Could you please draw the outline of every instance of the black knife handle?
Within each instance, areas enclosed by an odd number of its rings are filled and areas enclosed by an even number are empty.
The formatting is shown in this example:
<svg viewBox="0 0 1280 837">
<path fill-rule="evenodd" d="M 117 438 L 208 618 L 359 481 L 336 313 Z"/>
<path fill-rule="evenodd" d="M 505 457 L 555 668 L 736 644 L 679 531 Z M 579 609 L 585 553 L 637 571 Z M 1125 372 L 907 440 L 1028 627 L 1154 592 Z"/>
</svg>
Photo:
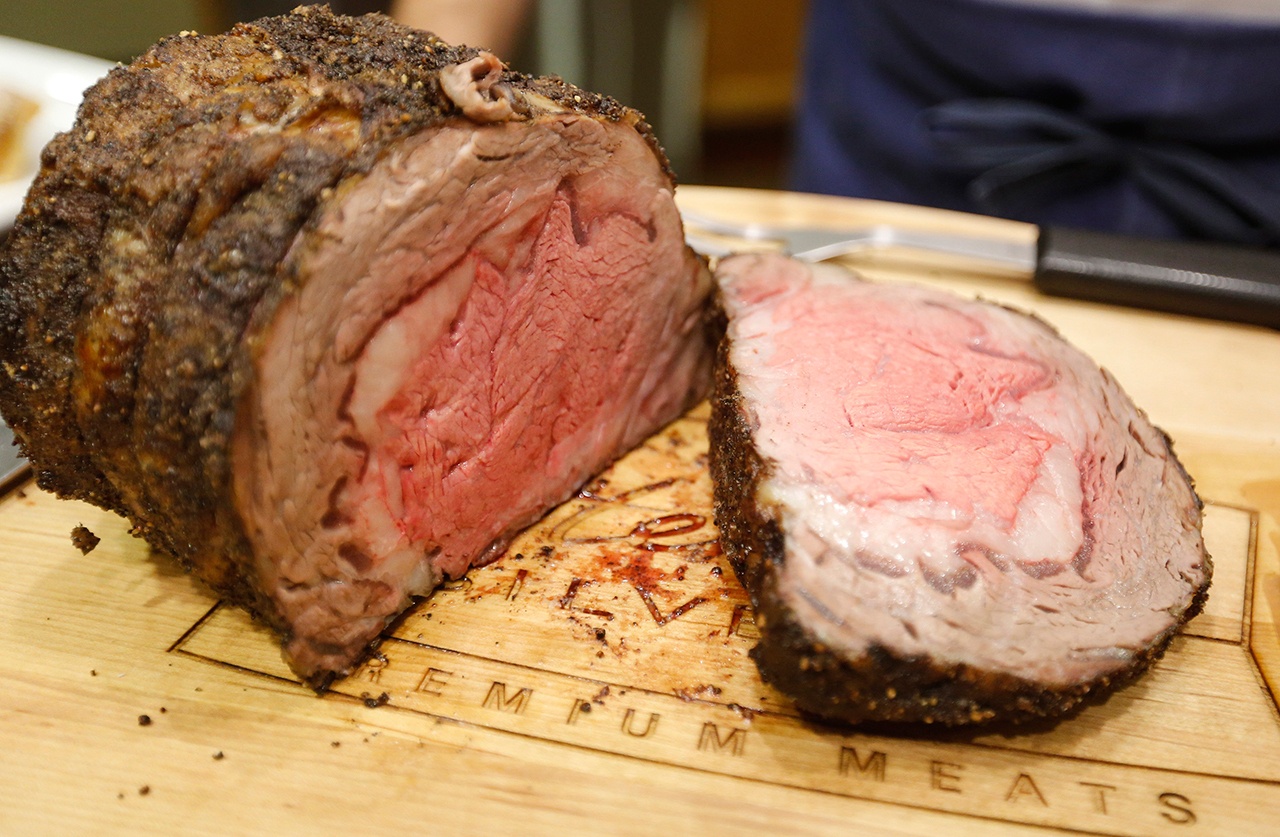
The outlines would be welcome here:
<svg viewBox="0 0 1280 837">
<path fill-rule="evenodd" d="M 1212 243 L 1146 239 L 1074 229 L 1045 227 L 1040 230 L 1035 281 L 1041 291 L 1054 295 L 1280 328 L 1280 251 Z"/>
</svg>

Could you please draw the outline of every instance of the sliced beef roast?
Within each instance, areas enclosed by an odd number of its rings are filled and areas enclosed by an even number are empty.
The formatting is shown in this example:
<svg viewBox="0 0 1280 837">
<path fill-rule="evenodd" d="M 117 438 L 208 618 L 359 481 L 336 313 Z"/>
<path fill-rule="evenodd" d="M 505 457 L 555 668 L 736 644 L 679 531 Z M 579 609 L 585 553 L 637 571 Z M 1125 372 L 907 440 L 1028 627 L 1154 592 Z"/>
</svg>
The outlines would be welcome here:
<svg viewBox="0 0 1280 837">
<path fill-rule="evenodd" d="M 314 7 L 236 27 L 225 35 L 170 37 L 90 91 L 74 128 L 54 141 L 0 263 L 0 401 L 44 487 L 124 513 L 153 546 L 177 557 L 218 590 L 244 603 L 284 635 L 286 656 L 297 673 L 318 687 L 351 669 L 389 620 L 443 579 L 499 553 L 512 535 L 701 395 L 711 376 L 701 316 L 711 277 L 685 246 L 666 160 L 639 113 L 554 79 L 533 79 L 507 70 L 490 54 L 450 45 L 379 16 L 345 18 Z"/>
<path fill-rule="evenodd" d="M 835 719 L 964 723 L 1058 715 L 1085 698 L 1133 678 L 1162 653 L 1176 629 L 1202 607 L 1212 570 L 1200 533 L 1201 505 L 1165 434 L 1153 426 L 1111 377 L 1039 319 L 996 305 L 965 300 L 928 288 L 867 283 L 836 267 L 807 265 L 777 256 L 736 256 L 721 263 L 716 271 L 726 331 L 718 353 L 711 433 L 716 516 L 727 552 L 752 597 L 762 638 L 753 654 L 764 675 L 808 712 Z"/>
</svg>

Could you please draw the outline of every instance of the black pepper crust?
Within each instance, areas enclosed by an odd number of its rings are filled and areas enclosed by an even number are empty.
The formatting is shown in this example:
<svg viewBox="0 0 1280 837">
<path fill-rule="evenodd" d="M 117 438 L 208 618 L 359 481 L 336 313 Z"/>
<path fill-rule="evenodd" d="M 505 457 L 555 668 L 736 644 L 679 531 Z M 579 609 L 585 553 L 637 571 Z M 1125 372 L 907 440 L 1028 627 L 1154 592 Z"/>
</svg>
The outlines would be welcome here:
<svg viewBox="0 0 1280 837">
<path fill-rule="evenodd" d="M 1100 697 L 1133 681 L 1162 656 L 1179 628 L 1201 611 L 1208 594 L 1207 581 L 1196 593 L 1182 620 L 1165 631 L 1121 672 L 1061 689 L 1003 673 L 921 657 L 905 657 L 879 645 L 856 659 L 824 646 L 787 605 L 778 589 L 786 559 L 784 526 L 779 510 L 760 499 L 760 492 L 770 476 L 771 465 L 756 452 L 747 411 L 738 387 L 736 373 L 728 361 L 731 341 L 727 333 L 727 318 L 717 296 L 711 323 L 718 340 L 709 430 L 715 518 L 725 552 L 750 597 L 761 638 L 751 654 L 763 678 L 792 699 L 801 711 L 824 720 L 854 723 L 870 721 L 965 725 L 997 721 L 1012 724 L 1063 716 L 1089 698 Z"/>
<path fill-rule="evenodd" d="M 281 301 L 306 281 L 280 267 L 323 209 L 404 137 L 465 118 L 441 89 L 440 70 L 480 54 L 374 14 L 352 19 L 316 5 L 235 27 L 224 35 L 166 37 L 128 66 L 116 68 L 86 94 L 75 125 L 45 148 L 40 173 L 0 254 L 0 411 L 13 428 L 42 488 L 123 514 L 152 546 L 179 559 L 222 594 L 241 602 L 282 632 L 270 604 L 247 580 L 251 554 L 230 500 L 229 447 L 239 401 L 249 382 L 251 352 Z M 504 69 L 502 84 L 544 97 L 565 109 L 631 127 L 649 142 L 669 176 L 669 166 L 643 116 L 610 99 L 553 79 L 537 79 Z"/>
</svg>

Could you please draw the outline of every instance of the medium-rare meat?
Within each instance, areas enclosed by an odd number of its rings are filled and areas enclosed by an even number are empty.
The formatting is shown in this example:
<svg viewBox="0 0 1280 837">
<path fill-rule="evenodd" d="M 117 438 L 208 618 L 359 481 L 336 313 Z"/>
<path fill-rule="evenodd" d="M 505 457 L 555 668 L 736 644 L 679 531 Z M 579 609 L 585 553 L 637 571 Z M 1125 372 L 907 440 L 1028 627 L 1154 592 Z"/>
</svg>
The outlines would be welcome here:
<svg viewBox="0 0 1280 837">
<path fill-rule="evenodd" d="M 1052 716 L 1134 677 L 1160 656 L 1179 626 L 1200 610 L 1212 572 L 1200 533 L 1201 504 L 1166 438 L 1128 398 L 1114 379 L 1035 316 L 925 288 L 865 282 L 834 266 L 810 266 L 778 256 L 738 256 L 723 261 L 716 270 L 724 335 L 718 353 L 711 428 L 716 517 L 727 553 L 751 595 L 762 637 L 753 654 L 764 676 L 811 714 L 845 720 L 919 721 L 952 724 Z"/>
<path fill-rule="evenodd" d="M 709 384 L 710 354 L 701 320 L 711 277 L 685 246 L 666 160 L 639 113 L 568 84 L 511 73 L 490 54 L 454 46 L 376 15 L 349 19 L 312 6 L 206 38 L 188 33 L 164 41 L 89 91 L 74 128 L 53 142 L 0 262 L 0 402 L 45 488 L 126 514 L 143 537 L 281 631 L 292 668 L 317 688 L 350 670 L 390 620 L 443 579 L 499 553 L 514 534 L 697 398 Z"/>
</svg>

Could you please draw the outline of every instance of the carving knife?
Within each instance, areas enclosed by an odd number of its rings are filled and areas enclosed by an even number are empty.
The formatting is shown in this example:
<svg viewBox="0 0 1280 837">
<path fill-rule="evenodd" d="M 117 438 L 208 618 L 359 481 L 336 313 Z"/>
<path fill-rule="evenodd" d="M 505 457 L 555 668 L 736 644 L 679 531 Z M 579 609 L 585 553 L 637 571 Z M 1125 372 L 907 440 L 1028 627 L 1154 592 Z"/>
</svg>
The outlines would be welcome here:
<svg viewBox="0 0 1280 837">
<path fill-rule="evenodd" d="M 1040 291 L 1055 296 L 1280 328 L 1280 250 L 1215 243 L 1152 239 L 1056 227 L 1041 227 L 1036 242 L 1013 242 L 999 239 L 928 232 L 908 228 L 882 225 L 843 230 L 728 223 L 683 210 L 690 244 L 707 255 L 720 256 L 732 251 L 720 240 L 708 239 L 701 233 L 780 243 L 789 254 L 804 260 L 819 261 L 858 251 L 892 246 L 931 251 L 985 260 L 1027 271 Z"/>
</svg>

